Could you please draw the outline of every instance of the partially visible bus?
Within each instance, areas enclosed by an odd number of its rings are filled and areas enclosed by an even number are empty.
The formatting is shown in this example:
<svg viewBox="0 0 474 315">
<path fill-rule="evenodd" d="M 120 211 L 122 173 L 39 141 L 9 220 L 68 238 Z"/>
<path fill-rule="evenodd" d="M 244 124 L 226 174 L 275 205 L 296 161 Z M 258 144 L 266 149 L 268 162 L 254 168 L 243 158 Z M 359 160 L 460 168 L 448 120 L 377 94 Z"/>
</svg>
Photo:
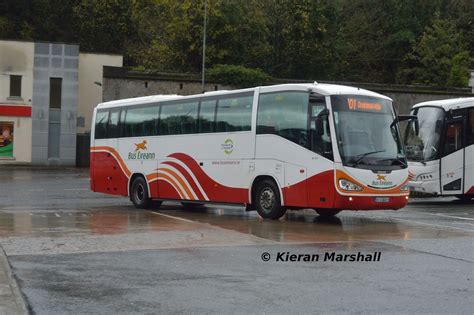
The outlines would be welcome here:
<svg viewBox="0 0 474 315">
<path fill-rule="evenodd" d="M 373 92 L 353 87 L 315 83 L 311 84 L 290 84 L 260 87 L 229 91 L 220 91 L 188 96 L 153 96 L 121 100 L 99 104 L 94 111 L 91 138 L 91 189 L 96 192 L 128 196 L 137 208 L 147 208 L 168 200 L 180 201 L 189 208 L 207 203 L 245 204 L 248 210 L 257 210 L 262 218 L 278 219 L 289 209 L 313 208 L 321 215 L 331 216 L 342 210 L 400 209 L 406 205 L 408 197 L 408 170 L 395 112 L 390 98 Z"/>
<path fill-rule="evenodd" d="M 409 163 L 410 189 L 416 192 L 435 195 L 453 195 L 463 199 L 470 199 L 474 197 L 474 98 L 460 98 L 456 99 L 440 100 L 421 103 L 413 106 L 411 113 L 417 116 L 417 127 L 414 121 L 407 126 L 405 137 L 407 156 Z"/>
</svg>

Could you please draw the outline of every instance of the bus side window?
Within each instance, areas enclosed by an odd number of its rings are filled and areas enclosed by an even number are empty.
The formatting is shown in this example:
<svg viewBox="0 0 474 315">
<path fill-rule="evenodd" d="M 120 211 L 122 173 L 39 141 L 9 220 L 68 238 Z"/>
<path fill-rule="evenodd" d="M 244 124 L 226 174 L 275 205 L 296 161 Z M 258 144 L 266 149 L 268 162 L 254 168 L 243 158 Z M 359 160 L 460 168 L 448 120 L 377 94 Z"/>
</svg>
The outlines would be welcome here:
<svg viewBox="0 0 474 315">
<path fill-rule="evenodd" d="M 463 123 L 462 121 L 458 121 L 456 122 L 448 123 L 446 126 L 445 142 L 444 147 L 444 154 L 445 156 L 450 154 L 462 148 L 463 146 L 463 131 L 462 133 L 463 127 Z"/>
<path fill-rule="evenodd" d="M 245 93 L 244 95 L 240 94 L 233 96 L 226 96 L 219 99 L 217 107 L 216 124 L 217 132 L 249 131 L 251 130 L 251 122 L 253 98 L 253 93 Z"/>
<path fill-rule="evenodd" d="M 127 113 L 125 119 L 125 137 L 135 137 L 150 136 L 157 135 L 156 124 L 158 118 L 159 110 L 159 106 L 150 106 L 146 107 L 128 108 Z"/>
<path fill-rule="evenodd" d="M 308 131 L 308 93 L 304 92 L 279 92 L 275 93 L 269 93 L 261 94 L 259 98 L 257 121 L 257 134 L 276 134 L 288 140 L 296 143 L 304 147 L 308 147 L 308 141 L 307 137 Z"/>
<path fill-rule="evenodd" d="M 118 137 L 124 137 L 125 135 L 125 122 L 126 112 L 127 112 L 126 108 L 122 108 L 120 116 L 119 125 L 119 133 Z"/>
<path fill-rule="evenodd" d="M 119 136 L 119 121 L 120 109 L 112 109 L 110 112 L 108 124 L 107 129 L 107 138 L 118 138 Z"/>
<path fill-rule="evenodd" d="M 215 132 L 215 116 L 216 104 L 216 100 L 201 100 L 200 108 L 199 112 L 198 129 L 198 133 L 210 133 Z"/>
<path fill-rule="evenodd" d="M 196 132 L 196 124 L 197 118 L 198 102 L 192 102 L 190 103 L 167 104 L 162 106 L 160 117 L 160 135 L 168 135 L 191 134 Z"/>
<path fill-rule="evenodd" d="M 96 115 L 95 132 L 95 139 L 102 139 L 106 138 L 107 134 L 107 126 L 109 118 L 109 111 L 97 111 Z"/>
</svg>

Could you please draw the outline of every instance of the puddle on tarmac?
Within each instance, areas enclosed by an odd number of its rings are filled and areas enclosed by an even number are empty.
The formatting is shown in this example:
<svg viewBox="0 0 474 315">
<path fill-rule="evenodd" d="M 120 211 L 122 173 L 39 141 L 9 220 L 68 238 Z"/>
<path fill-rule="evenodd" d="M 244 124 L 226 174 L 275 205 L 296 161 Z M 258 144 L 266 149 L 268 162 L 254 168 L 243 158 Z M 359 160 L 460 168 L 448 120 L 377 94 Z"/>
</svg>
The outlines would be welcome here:
<svg viewBox="0 0 474 315">
<path fill-rule="evenodd" d="M 385 220 L 360 217 L 354 212 L 342 213 L 332 218 L 326 219 L 321 217 L 312 211 L 289 211 L 283 220 L 274 221 L 261 219 L 255 212 L 246 212 L 241 209 L 207 208 L 189 211 L 183 210 L 161 210 L 166 214 L 223 228 L 253 235 L 262 238 L 282 242 L 324 242 L 369 240 L 404 239 L 441 238 L 472 236 L 472 234 L 447 229 L 443 230 L 435 228 L 406 224 L 389 219 Z"/>
<path fill-rule="evenodd" d="M 88 211 L 46 211 L 37 210 L 33 212 L 13 210 L 9 211 L 0 211 L 0 237 L 17 236 L 55 237 L 81 235 L 102 235 L 136 233 L 159 231 L 187 231 L 216 227 L 251 235 L 267 240 L 281 242 L 327 242 L 394 239 L 446 238 L 453 237 L 472 236 L 472 234 L 460 232 L 448 229 L 444 230 L 428 227 L 406 224 L 391 220 L 373 219 L 365 217 L 359 217 L 353 213 L 342 213 L 336 217 L 329 219 L 324 219 L 309 211 L 297 212 L 290 211 L 283 220 L 278 221 L 266 220 L 261 219 L 255 212 L 245 212 L 242 208 L 220 207 L 209 207 L 186 211 L 177 206 L 165 206 L 159 211 L 162 215 L 149 211 L 136 210 L 132 207 L 98 207 Z M 193 221 L 189 222 L 167 216 L 180 218 Z"/>
<path fill-rule="evenodd" d="M 182 231 L 195 229 L 195 225 L 200 223 L 190 224 L 178 224 L 182 222 L 172 218 L 160 216 L 150 211 L 141 211 L 132 208 L 128 209 L 124 207 L 103 207 L 88 211 L 45 211 L 37 210 L 33 212 L 21 211 L 0 211 L 0 237 L 17 236 L 49 236 L 54 237 L 67 236 L 71 236 L 79 234 L 94 234 L 98 235 L 117 234 L 136 233 L 150 231 Z"/>
</svg>

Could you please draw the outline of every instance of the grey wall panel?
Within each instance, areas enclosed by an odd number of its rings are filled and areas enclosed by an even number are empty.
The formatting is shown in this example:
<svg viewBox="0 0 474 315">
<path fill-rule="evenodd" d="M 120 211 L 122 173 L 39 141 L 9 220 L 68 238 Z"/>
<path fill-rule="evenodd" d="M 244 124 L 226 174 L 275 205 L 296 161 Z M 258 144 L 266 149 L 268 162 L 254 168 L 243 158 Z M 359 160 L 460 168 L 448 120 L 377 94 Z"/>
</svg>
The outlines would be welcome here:
<svg viewBox="0 0 474 315">
<path fill-rule="evenodd" d="M 33 132 L 32 159 L 32 164 L 51 165 L 74 165 L 75 161 L 76 134 L 77 112 L 78 71 L 79 57 L 79 45 L 74 45 L 39 43 L 35 43 L 34 73 L 33 92 L 33 105 L 32 126 Z M 59 158 L 48 159 L 48 142 L 50 126 L 49 115 L 50 110 L 49 105 L 50 81 L 50 77 L 62 78 L 62 84 L 60 120 Z"/>
<path fill-rule="evenodd" d="M 48 43 L 35 43 L 35 46 L 34 51 L 35 55 L 49 55 L 50 51 L 50 44 Z"/>
<path fill-rule="evenodd" d="M 63 55 L 63 46 L 65 45 L 61 44 L 51 44 L 52 51 L 52 55 L 57 55 L 55 56 L 59 55 L 59 56 Z"/>
</svg>

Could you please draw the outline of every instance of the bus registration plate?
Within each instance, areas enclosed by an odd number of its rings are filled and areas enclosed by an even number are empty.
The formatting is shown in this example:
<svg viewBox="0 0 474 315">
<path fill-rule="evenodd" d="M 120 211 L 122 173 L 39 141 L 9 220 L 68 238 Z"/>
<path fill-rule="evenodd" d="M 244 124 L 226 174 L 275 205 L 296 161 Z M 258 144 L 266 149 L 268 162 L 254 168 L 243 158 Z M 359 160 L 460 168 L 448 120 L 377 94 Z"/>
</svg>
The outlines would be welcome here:
<svg viewBox="0 0 474 315">
<path fill-rule="evenodd" d="M 385 203 L 390 201 L 390 198 L 388 197 L 375 197 L 374 200 L 374 202 L 379 203 Z"/>
</svg>

